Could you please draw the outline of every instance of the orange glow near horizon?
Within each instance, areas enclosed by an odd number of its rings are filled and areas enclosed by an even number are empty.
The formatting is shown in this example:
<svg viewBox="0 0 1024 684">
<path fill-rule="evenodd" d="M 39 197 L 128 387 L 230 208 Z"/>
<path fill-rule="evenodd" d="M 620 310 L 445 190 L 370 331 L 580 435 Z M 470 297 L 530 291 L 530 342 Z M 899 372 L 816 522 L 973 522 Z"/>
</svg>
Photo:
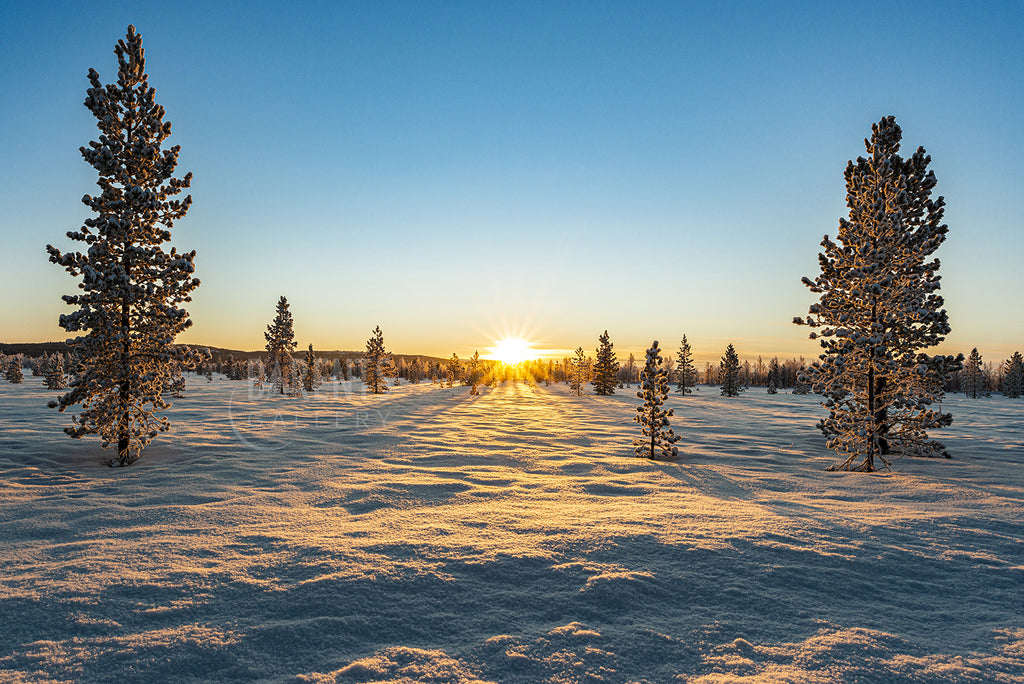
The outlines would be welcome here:
<svg viewBox="0 0 1024 684">
<path fill-rule="evenodd" d="M 485 358 L 501 361 L 506 364 L 513 365 L 529 360 L 533 360 L 540 357 L 538 351 L 533 348 L 530 342 L 520 338 L 505 338 L 498 341 L 495 346 L 488 348 L 488 353 Z"/>
</svg>

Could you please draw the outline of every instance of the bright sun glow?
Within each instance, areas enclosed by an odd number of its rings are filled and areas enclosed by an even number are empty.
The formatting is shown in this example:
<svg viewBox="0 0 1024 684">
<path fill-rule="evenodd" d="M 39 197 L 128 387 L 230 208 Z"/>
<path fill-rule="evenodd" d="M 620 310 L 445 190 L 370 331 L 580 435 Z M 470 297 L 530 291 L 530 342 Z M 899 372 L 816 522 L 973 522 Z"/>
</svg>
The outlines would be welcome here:
<svg viewBox="0 0 1024 684">
<path fill-rule="evenodd" d="M 519 338 L 506 338 L 497 342 L 495 346 L 490 348 L 488 358 L 498 360 L 508 364 L 516 364 L 524 361 L 538 358 L 538 354 L 527 341 Z"/>
</svg>

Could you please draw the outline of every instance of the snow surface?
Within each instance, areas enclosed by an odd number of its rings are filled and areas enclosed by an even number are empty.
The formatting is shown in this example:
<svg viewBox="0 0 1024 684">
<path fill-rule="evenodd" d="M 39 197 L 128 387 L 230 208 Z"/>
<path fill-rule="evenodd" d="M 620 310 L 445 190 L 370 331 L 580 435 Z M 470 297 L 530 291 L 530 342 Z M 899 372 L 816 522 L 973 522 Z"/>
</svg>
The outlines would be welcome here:
<svg viewBox="0 0 1024 684">
<path fill-rule="evenodd" d="M 357 383 L 331 383 L 300 399 L 277 396 L 222 379 L 188 378 L 188 391 L 169 412 L 173 432 L 159 436 L 132 468 L 106 469 L 97 440 L 71 441 L 59 431 L 68 418 L 44 407 L 51 397 L 41 377 L 27 377 L 24 385 L 0 384 L 0 681 L 622 682 L 833 681 L 1024 681 L 1024 400 L 946 398 L 955 426 L 942 432 L 955 460 L 899 459 L 892 474 L 825 473 L 836 460 L 813 425 L 823 412 L 814 397 L 751 390 L 733 399 L 704 386 L 693 396 L 670 395 L 681 458 L 670 464 L 633 458 L 635 390 L 575 398 L 565 386 L 504 385 L 471 398 L 467 389 L 405 384 L 382 396 L 366 395 Z"/>
</svg>

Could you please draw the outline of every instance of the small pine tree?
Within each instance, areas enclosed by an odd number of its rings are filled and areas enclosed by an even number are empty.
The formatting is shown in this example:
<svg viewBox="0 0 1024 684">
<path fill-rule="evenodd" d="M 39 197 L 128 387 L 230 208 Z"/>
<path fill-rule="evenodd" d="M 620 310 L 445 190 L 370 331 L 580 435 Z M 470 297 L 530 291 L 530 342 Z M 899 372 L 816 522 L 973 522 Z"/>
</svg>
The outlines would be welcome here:
<svg viewBox="0 0 1024 684">
<path fill-rule="evenodd" d="M 462 364 L 456 353 L 453 353 L 451 359 L 448 360 L 446 367 L 446 373 L 447 387 L 452 387 L 462 379 Z"/>
<path fill-rule="evenodd" d="M 727 348 L 725 355 L 722 358 L 720 365 L 719 380 L 721 384 L 721 396 L 734 397 L 739 395 L 744 389 L 741 382 L 740 375 L 740 364 L 738 356 L 731 342 Z"/>
<path fill-rule="evenodd" d="M 321 379 L 316 357 L 314 353 L 312 344 L 310 343 L 306 351 L 305 358 L 305 370 L 303 376 L 303 388 L 308 392 L 314 392 L 321 384 Z"/>
<path fill-rule="evenodd" d="M 65 373 L 64 362 L 62 355 L 58 353 L 46 358 L 45 378 L 46 388 L 53 390 L 65 389 L 68 385 Z"/>
<path fill-rule="evenodd" d="M 97 216 L 86 219 L 79 230 L 66 233 L 71 240 L 86 243 L 87 251 L 64 253 L 48 244 L 49 260 L 81 280 L 79 294 L 63 296 L 65 303 L 80 308 L 60 317 L 60 326 L 70 333 L 86 332 L 71 343 L 81 370 L 71 382 L 70 391 L 48 405 L 61 411 L 79 404 L 83 407 L 64 432 L 73 438 L 99 434 L 104 447 L 115 444 L 118 454 L 107 462 L 114 467 L 132 465 L 155 435 L 170 428 L 168 418 L 156 415 L 170 405 L 161 397 L 174 362 L 190 365 L 200 362 L 204 355 L 174 343 L 175 337 L 193 324 L 181 304 L 189 302 L 200 281 L 193 277 L 195 252 L 164 251 L 163 245 L 170 240 L 174 222 L 185 216 L 193 199 L 173 199 L 191 184 L 191 173 L 174 178 L 180 147 L 162 148 L 172 131 L 149 83 L 141 37 L 130 25 L 125 38 L 117 42 L 118 83 L 103 85 L 95 68 L 88 71 L 90 86 L 84 104 L 96 118 L 100 136 L 79 152 L 98 173 L 99 194 L 81 199 Z"/>
<path fill-rule="evenodd" d="M 640 374 L 640 388 L 636 396 L 644 401 L 636 410 L 637 414 L 634 419 L 641 425 L 642 439 L 634 440 L 634 450 L 637 457 L 666 460 L 678 456 L 678 450 L 675 444 L 679 438 L 669 426 L 669 418 L 674 415 L 673 409 L 664 409 L 663 405 L 668 395 L 668 373 L 663 364 L 656 339 L 647 352 L 645 365 Z"/>
<path fill-rule="evenodd" d="M 684 396 L 691 393 L 696 384 L 697 373 L 693 364 L 692 349 L 684 333 L 677 355 L 677 384 L 676 391 Z"/>
<path fill-rule="evenodd" d="M 22 362 L 20 356 L 14 356 L 9 359 L 5 374 L 5 378 L 11 383 L 15 384 L 19 384 L 23 383 L 24 379 L 22 368 Z"/>
<path fill-rule="evenodd" d="M 576 396 L 581 396 L 583 392 L 583 387 L 586 382 L 586 358 L 582 347 L 578 347 L 572 360 L 569 381 L 571 391 Z"/>
<path fill-rule="evenodd" d="M 1020 352 L 1016 352 L 1004 363 L 1004 375 L 1001 387 L 1004 395 L 1010 398 L 1020 398 L 1024 392 L 1024 359 Z"/>
<path fill-rule="evenodd" d="M 297 380 L 293 372 L 293 359 L 292 354 L 298 343 L 294 340 L 293 318 L 289 308 L 289 304 L 285 296 L 281 296 L 277 305 L 275 318 L 267 327 L 265 334 L 267 355 L 266 367 L 272 370 L 272 378 L 275 388 L 282 394 L 292 394 Z"/>
<path fill-rule="evenodd" d="M 963 387 L 965 395 L 972 398 L 976 398 L 980 395 L 985 395 L 985 377 L 982 362 L 982 357 L 977 348 L 973 348 L 967 360 L 963 372 Z"/>
<path fill-rule="evenodd" d="M 599 345 L 596 351 L 596 361 L 594 365 L 594 378 L 592 382 L 596 394 L 602 396 L 613 395 L 617 381 L 616 377 L 619 370 L 619 365 L 607 329 L 599 338 Z"/>
<path fill-rule="evenodd" d="M 385 348 L 381 328 L 377 326 L 367 343 L 364 358 L 364 364 L 363 381 L 374 394 L 384 393 L 389 389 L 385 377 L 394 370 L 391 354 Z"/>
</svg>

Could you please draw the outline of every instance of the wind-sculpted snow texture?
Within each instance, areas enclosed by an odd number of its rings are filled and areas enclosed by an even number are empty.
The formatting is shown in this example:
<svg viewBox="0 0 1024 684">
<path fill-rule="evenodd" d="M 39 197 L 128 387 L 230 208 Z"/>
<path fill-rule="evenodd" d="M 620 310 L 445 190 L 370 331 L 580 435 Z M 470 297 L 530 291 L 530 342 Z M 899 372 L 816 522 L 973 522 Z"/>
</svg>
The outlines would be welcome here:
<svg viewBox="0 0 1024 684">
<path fill-rule="evenodd" d="M 573 398 L 565 386 L 503 385 L 469 397 L 469 387 L 403 386 L 374 397 L 359 382 L 329 383 L 299 399 L 190 376 L 187 390 L 171 410 L 173 430 L 134 469 L 106 469 L 98 444 L 64 439 L 42 377 L 0 386 L 0 681 L 628 682 L 719 681 L 1021 681 L 1024 676 L 1024 482 L 1021 402 L 997 396 L 977 400 L 949 397 L 943 407 L 957 418 L 944 439 L 955 459 L 900 459 L 890 474 L 825 473 L 833 458 L 814 424 L 823 411 L 813 396 L 753 393 L 737 403 L 704 386 L 689 397 L 669 396 L 682 432 L 679 461 L 668 463 L 632 458 L 633 393 Z"/>
</svg>

